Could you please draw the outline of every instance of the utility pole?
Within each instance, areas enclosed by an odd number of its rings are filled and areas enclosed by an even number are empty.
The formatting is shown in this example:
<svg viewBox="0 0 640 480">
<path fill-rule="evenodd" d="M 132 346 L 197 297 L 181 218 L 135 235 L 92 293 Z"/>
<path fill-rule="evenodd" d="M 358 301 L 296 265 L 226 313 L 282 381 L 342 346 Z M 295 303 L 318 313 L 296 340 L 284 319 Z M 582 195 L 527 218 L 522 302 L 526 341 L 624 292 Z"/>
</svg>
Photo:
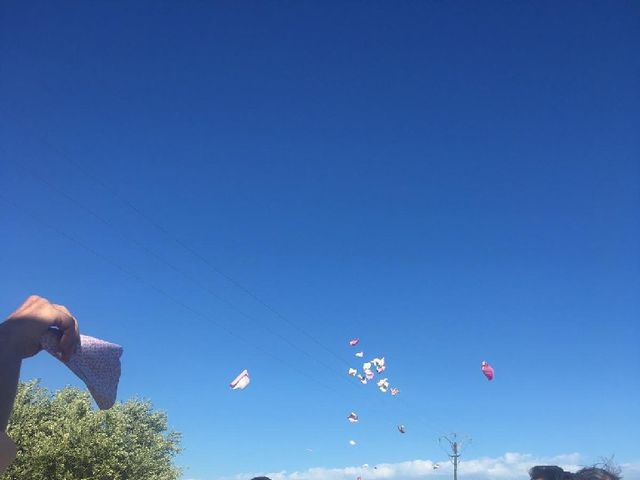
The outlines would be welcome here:
<svg viewBox="0 0 640 480">
<path fill-rule="evenodd" d="M 471 437 L 466 437 L 461 440 L 458 439 L 458 435 L 454 433 L 447 436 L 440 437 L 439 442 L 442 447 L 442 439 L 446 440 L 449 444 L 451 453 L 447 450 L 445 450 L 451 461 L 453 465 L 454 469 L 454 473 L 453 480 L 457 480 L 457 470 L 462 449 L 465 446 L 471 442 Z"/>
</svg>

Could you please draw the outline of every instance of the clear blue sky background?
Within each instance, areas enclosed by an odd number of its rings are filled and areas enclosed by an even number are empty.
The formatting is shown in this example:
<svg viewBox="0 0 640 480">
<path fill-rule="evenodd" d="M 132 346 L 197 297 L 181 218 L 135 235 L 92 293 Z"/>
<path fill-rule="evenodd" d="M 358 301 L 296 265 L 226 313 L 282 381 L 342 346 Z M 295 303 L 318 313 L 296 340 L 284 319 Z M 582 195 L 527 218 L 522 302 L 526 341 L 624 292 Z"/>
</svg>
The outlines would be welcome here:
<svg viewBox="0 0 640 480">
<path fill-rule="evenodd" d="M 637 2 L 117 2 L 5 2 L 0 5 L 1 306 L 7 314 L 32 292 L 68 306 L 80 320 L 83 332 L 124 345 L 120 400 L 141 396 L 168 413 L 171 426 L 185 434 L 180 459 L 188 477 L 207 478 L 243 471 L 267 471 L 444 457 L 435 440 L 443 433 L 460 430 L 473 436 L 472 456 L 494 456 L 510 451 L 547 455 L 578 451 L 588 459 L 615 453 L 618 461 L 638 460 L 640 229 L 639 215 L 640 9 Z M 388 376 L 403 392 L 395 399 L 347 380 L 347 363 L 358 364 L 346 342 L 358 335 L 367 356 L 385 355 Z M 43 355 L 25 363 L 22 378 L 41 377 L 48 388 L 78 383 L 62 366 Z M 287 323 L 174 242 L 176 236 L 286 317 Z M 245 391 L 229 391 L 228 382 L 245 367 L 252 373 L 252 383 Z M 496 381 L 487 383 L 478 367 L 485 358 L 496 367 Z M 168 237 L 125 204 L 124 199 L 166 229 Z M 360 413 L 361 423 L 349 426 L 345 418 L 351 410 Z M 408 426 L 404 437 L 394 429 L 399 422 Z"/>
</svg>

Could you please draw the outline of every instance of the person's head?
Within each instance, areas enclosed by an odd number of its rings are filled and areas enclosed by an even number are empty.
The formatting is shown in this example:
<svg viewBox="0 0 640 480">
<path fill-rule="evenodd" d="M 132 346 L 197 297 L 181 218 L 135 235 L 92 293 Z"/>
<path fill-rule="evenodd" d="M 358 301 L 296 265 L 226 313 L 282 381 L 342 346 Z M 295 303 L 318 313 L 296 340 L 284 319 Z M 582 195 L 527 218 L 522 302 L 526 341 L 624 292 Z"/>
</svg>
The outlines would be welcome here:
<svg viewBox="0 0 640 480">
<path fill-rule="evenodd" d="M 529 471 L 529 475 L 532 480 L 571 480 L 572 474 L 569 472 L 565 472 L 561 467 L 557 466 L 533 466 Z"/>
<path fill-rule="evenodd" d="M 620 471 L 613 468 L 608 468 L 590 467 L 584 468 L 575 473 L 568 472 L 557 466 L 535 466 L 530 469 L 529 473 L 531 480 L 621 480 Z"/>
<path fill-rule="evenodd" d="M 580 470 L 574 474 L 574 480 L 621 480 L 621 477 L 618 472 L 613 471 L 612 469 L 593 467 L 588 467 Z"/>
</svg>

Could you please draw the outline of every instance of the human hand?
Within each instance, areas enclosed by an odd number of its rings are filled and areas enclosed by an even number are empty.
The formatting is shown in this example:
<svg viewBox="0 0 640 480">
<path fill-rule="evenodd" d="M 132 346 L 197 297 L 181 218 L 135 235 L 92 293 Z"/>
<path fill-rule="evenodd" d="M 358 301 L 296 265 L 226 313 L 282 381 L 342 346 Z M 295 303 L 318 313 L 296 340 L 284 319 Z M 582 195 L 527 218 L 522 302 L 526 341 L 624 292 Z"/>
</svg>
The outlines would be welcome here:
<svg viewBox="0 0 640 480">
<path fill-rule="evenodd" d="M 4 322 L 10 333 L 11 344 L 21 358 L 26 358 L 37 354 L 41 349 L 41 337 L 51 327 L 55 327 L 62 332 L 58 357 L 61 361 L 68 361 L 79 342 L 79 332 L 78 323 L 66 307 L 51 303 L 46 299 L 33 294 Z"/>
</svg>

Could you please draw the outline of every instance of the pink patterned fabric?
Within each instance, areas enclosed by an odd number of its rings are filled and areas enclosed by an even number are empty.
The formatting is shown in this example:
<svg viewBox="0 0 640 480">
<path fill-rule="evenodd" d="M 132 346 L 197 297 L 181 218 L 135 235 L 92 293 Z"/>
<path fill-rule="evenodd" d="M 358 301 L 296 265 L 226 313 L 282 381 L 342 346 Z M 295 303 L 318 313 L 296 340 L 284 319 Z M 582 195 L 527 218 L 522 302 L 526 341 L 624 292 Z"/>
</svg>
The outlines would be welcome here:
<svg viewBox="0 0 640 480">
<path fill-rule="evenodd" d="M 88 336 L 80 335 L 80 343 L 68 362 L 62 362 L 86 384 L 92 396 L 100 409 L 109 409 L 114 405 L 121 372 L 120 358 L 123 351 L 121 346 Z M 60 334 L 51 330 L 42 336 L 41 345 L 46 351 L 55 356 L 59 349 Z"/>
</svg>

